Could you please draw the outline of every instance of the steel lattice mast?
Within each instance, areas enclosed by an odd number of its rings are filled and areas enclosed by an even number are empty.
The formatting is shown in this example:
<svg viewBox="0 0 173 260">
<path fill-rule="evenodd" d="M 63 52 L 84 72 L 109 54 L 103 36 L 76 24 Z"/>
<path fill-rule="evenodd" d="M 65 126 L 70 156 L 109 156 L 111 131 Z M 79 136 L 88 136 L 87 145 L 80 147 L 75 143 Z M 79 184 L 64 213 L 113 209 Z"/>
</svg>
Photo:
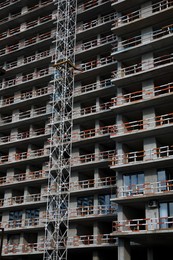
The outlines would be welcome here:
<svg viewBox="0 0 173 260">
<path fill-rule="evenodd" d="M 71 142 L 72 120 L 73 93 L 74 81 L 74 65 L 75 59 L 74 55 L 76 20 L 76 8 L 77 0 L 54 0 L 57 10 L 56 27 L 57 25 L 55 44 L 56 44 L 54 60 L 54 89 L 52 97 L 52 107 L 51 130 L 50 146 L 49 167 L 47 210 L 46 216 L 45 237 L 45 243 L 44 260 L 67 260 L 67 236 L 69 223 L 68 222 L 69 189 L 69 182 L 71 171 L 70 161 L 72 144 Z M 51 188 L 56 186 L 56 192 Z"/>
</svg>

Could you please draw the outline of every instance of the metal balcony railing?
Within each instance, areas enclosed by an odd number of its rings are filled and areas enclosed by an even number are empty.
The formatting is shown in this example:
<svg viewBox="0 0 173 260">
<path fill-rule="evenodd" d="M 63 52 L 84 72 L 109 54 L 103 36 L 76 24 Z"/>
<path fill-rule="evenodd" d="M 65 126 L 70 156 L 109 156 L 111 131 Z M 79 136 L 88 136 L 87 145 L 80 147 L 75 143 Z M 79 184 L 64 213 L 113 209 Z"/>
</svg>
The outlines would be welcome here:
<svg viewBox="0 0 173 260">
<path fill-rule="evenodd" d="M 128 220 L 114 221 L 113 224 L 113 228 L 114 234 L 117 232 L 127 232 L 131 233 L 134 232 L 140 232 L 157 231 L 161 230 L 163 233 L 163 230 L 171 229 L 173 228 L 173 216 L 164 216 L 166 217 L 154 218 L 150 218 L 132 219 Z"/>
<path fill-rule="evenodd" d="M 1 33 L 0 34 L 0 40 L 1 40 L 8 37 L 8 38 L 16 34 L 21 33 L 26 30 L 34 28 L 41 24 L 42 24 L 49 21 L 53 20 L 53 16 L 52 14 L 50 15 L 46 15 L 48 16 L 41 17 L 36 20 L 30 21 L 32 22 L 27 22 L 25 26 L 22 24 L 19 26 L 8 30 Z"/>
<path fill-rule="evenodd" d="M 145 45 L 146 43 L 150 43 L 155 41 L 156 40 L 161 39 L 166 36 L 172 36 L 173 32 L 173 24 L 172 24 L 165 26 L 160 29 L 154 31 L 146 34 L 143 34 L 144 37 L 145 35 L 145 41 L 142 41 L 142 39 L 141 35 L 135 36 L 119 42 L 119 45 L 114 47 L 112 50 L 116 53 L 128 50 L 134 47 L 141 46 L 141 45 Z"/>
<path fill-rule="evenodd" d="M 12 4 L 16 2 L 19 2 L 21 0 L 7 0 L 0 3 L 0 8 L 2 8 Z"/>
<path fill-rule="evenodd" d="M 7 255 L 18 255 L 31 253 L 32 254 L 39 254 L 44 252 L 44 243 L 42 242 L 40 243 L 32 243 L 18 244 L 20 243 L 12 244 L 8 243 L 3 246 L 3 248 L 2 255 L 6 256 Z M 54 249 L 53 248 L 50 243 L 50 249 Z"/>
<path fill-rule="evenodd" d="M 79 53 L 80 53 L 84 51 L 87 51 L 96 47 L 97 47 L 110 43 L 114 42 L 115 45 L 116 43 L 115 44 L 116 38 L 116 36 L 111 34 L 112 35 L 108 35 L 104 37 L 102 37 L 99 39 L 95 39 L 81 44 L 77 45 L 75 50 L 77 55 Z"/>
<path fill-rule="evenodd" d="M 12 155 L 2 155 L 0 158 L 0 165 L 4 164 L 13 163 L 15 162 L 24 160 L 33 159 L 43 156 L 48 156 L 49 152 L 49 150 L 47 149 L 38 149 L 36 150 L 32 150 L 28 152 L 24 152 L 16 153 Z"/>
<path fill-rule="evenodd" d="M 8 176 L 0 177 L 0 186 L 10 185 L 12 184 L 16 184 L 27 181 L 38 180 L 42 179 L 47 178 L 47 172 L 46 172 L 42 170 L 38 170 L 40 171 L 35 171 L 31 172 L 16 174 L 13 176 Z"/>
<path fill-rule="evenodd" d="M 121 154 L 120 154 L 113 156 L 111 160 L 110 161 L 110 165 L 113 166 L 118 166 L 125 165 L 123 166 L 134 164 L 138 164 L 142 162 L 152 162 L 156 160 L 173 158 L 173 145 L 169 145 L 171 146 L 164 146 L 156 148 L 145 150 L 138 151 Z"/>
<path fill-rule="evenodd" d="M 33 98 L 42 96 L 48 94 L 52 93 L 53 89 L 53 87 L 51 86 L 48 86 L 41 88 L 30 91 L 20 93 L 22 94 L 17 95 L 2 99 L 0 102 L 0 107 L 9 106 L 15 103 L 24 102 L 26 100 L 32 99 Z"/>
<path fill-rule="evenodd" d="M 73 114 L 74 118 L 78 118 L 79 117 L 81 118 L 83 116 L 87 116 L 87 115 L 99 113 L 103 111 L 109 111 L 111 106 L 112 106 L 112 103 L 110 102 L 105 102 L 107 103 L 103 103 L 98 106 L 96 105 L 92 105 L 94 106 L 88 107 L 82 108 L 82 109 L 78 111 L 74 111 Z"/>
<path fill-rule="evenodd" d="M 24 120 L 30 118 L 36 117 L 44 114 L 47 114 L 47 107 L 45 106 L 43 107 L 37 108 L 25 111 L 22 111 L 17 114 L 19 115 L 16 115 L 14 119 L 13 115 L 7 116 L 2 116 L 0 122 L 0 126 L 4 125 L 5 124 L 17 122 L 20 120 Z"/>
<path fill-rule="evenodd" d="M 6 229 L 4 230 L 19 229 L 38 227 L 38 226 L 41 227 L 41 226 L 44 227 L 44 221 L 42 219 L 38 218 L 24 218 L 26 219 L 22 219 L 14 220 L 4 221 L 0 223 L 0 227 Z"/>
<path fill-rule="evenodd" d="M 106 15 L 91 21 L 86 23 L 84 23 L 81 25 L 77 27 L 77 33 L 79 33 L 88 29 L 90 29 L 106 23 L 113 21 L 117 16 L 117 14 L 116 13 L 113 13 Z"/>
<path fill-rule="evenodd" d="M 78 13 L 80 13 L 87 10 L 91 8 L 93 8 L 102 4 L 102 3 L 109 2 L 109 0 L 89 0 L 84 3 L 78 6 Z"/>
<path fill-rule="evenodd" d="M 70 208 L 69 213 L 69 218 L 71 219 L 81 217 L 97 217 L 111 215 L 115 215 L 117 212 L 117 207 L 116 207 L 112 205 L 99 205 L 97 206 L 83 206 L 75 208 Z"/>
<path fill-rule="evenodd" d="M 42 52 L 41 52 L 34 55 L 30 56 L 24 58 L 19 61 L 16 59 L 15 61 L 8 63 L 5 64 L 1 67 L 4 67 L 7 71 L 9 70 L 23 66 L 33 62 L 41 60 L 52 56 L 53 52 L 49 51 L 51 50 L 47 50 Z"/>
<path fill-rule="evenodd" d="M 22 84 L 23 83 L 27 81 L 33 80 L 43 77 L 52 75 L 52 73 L 51 69 L 47 68 L 39 70 L 36 72 L 35 72 L 21 76 L 22 77 L 18 77 L 8 80 L 3 80 L 0 84 L 0 89 L 2 89 L 12 87 L 16 85 Z"/>
<path fill-rule="evenodd" d="M 34 137 L 39 137 L 37 136 L 43 135 L 50 134 L 50 130 L 49 128 L 45 129 L 47 128 L 42 128 L 38 129 L 35 129 L 31 131 L 20 132 L 18 133 L 6 136 L 0 137 L 0 145 L 4 144 L 18 141 L 23 140 Z"/>
<path fill-rule="evenodd" d="M 146 17 L 150 17 L 151 15 L 151 11 L 146 7 L 147 8 L 143 8 L 143 10 L 140 9 L 122 16 L 116 18 L 114 25 L 115 28 L 117 28 L 123 25 L 131 23 L 140 19 L 141 22 L 141 19 L 145 19 Z M 173 1 L 171 0 L 162 0 L 161 2 L 155 3 L 151 5 L 151 9 L 153 14 L 168 9 L 173 6 Z"/>
<path fill-rule="evenodd" d="M 46 200 L 44 196 L 42 194 L 38 193 L 37 194 L 33 194 L 20 196 L 15 196 L 8 198 L 4 199 L 0 199 L 0 207 L 9 207 L 13 206 L 11 207 L 18 205 L 31 203 L 31 205 L 34 201 L 34 203 L 39 202 L 46 202 Z"/>
<path fill-rule="evenodd" d="M 142 195 L 147 195 L 165 193 L 171 192 L 172 194 L 173 188 L 173 180 L 162 180 L 164 181 L 150 182 L 145 183 L 141 184 L 137 184 L 120 186 L 117 188 L 117 193 L 119 198 L 130 197 L 134 197 Z"/>
<path fill-rule="evenodd" d="M 96 68 L 109 64 L 114 63 L 115 61 L 113 57 L 112 56 L 108 56 L 106 57 L 101 58 L 98 60 L 94 60 L 84 63 L 81 64 L 80 67 L 83 73 L 84 72 L 94 69 L 95 68 Z"/>
<path fill-rule="evenodd" d="M 96 91 L 96 90 L 101 89 L 108 87 L 113 86 L 112 81 L 111 83 L 111 79 L 106 79 L 104 80 L 90 84 L 86 85 L 76 88 L 74 92 L 74 96 L 79 96 L 77 95 L 82 94 L 84 93 Z"/>
<path fill-rule="evenodd" d="M 173 63 L 173 53 L 169 54 L 154 58 L 153 59 L 152 61 L 145 61 L 141 63 L 139 63 L 126 67 L 120 69 L 120 70 L 113 72 L 112 76 L 116 79 L 117 78 L 123 78 L 127 76 L 129 76 L 143 72 L 146 72 L 152 70 L 153 68 L 157 68 L 162 66 L 164 65 L 168 65 Z"/>
<path fill-rule="evenodd" d="M 78 236 L 68 237 L 67 243 L 67 247 L 79 247 L 96 246 L 102 246 L 102 245 L 106 246 L 115 245 L 117 243 L 117 239 L 113 236 L 110 236 L 110 234 L 99 234 L 97 235 L 88 235 Z"/>
<path fill-rule="evenodd" d="M 33 44 L 40 43 L 40 42 L 45 40 L 50 39 L 55 35 L 55 31 L 54 30 L 44 33 L 38 34 L 35 36 L 31 38 L 27 39 L 22 42 L 19 42 L 15 44 L 6 46 L 5 48 L 1 49 L 0 50 L 0 56 L 8 54 L 20 49 L 22 49 Z"/>
<path fill-rule="evenodd" d="M 73 157 L 71 160 L 71 164 L 72 166 L 81 165 L 93 162 L 93 163 L 98 162 L 106 161 L 110 160 L 115 153 L 115 150 L 111 150 L 109 151 L 98 152 L 100 153 L 96 154 L 95 153 L 82 155 L 78 157 Z"/>
<path fill-rule="evenodd" d="M 148 88 L 144 90 L 141 90 L 137 91 L 113 98 L 112 97 L 112 102 L 113 106 L 126 105 L 130 104 L 131 103 L 136 103 L 150 99 L 154 99 L 155 97 L 167 95 L 172 94 L 173 90 L 173 82 L 169 82 L 171 83 L 163 84 L 165 85 L 156 86 L 153 88 Z"/>
<path fill-rule="evenodd" d="M 81 181 L 71 182 L 70 183 L 70 190 L 71 192 L 76 191 L 96 189 L 100 188 L 104 188 L 115 187 L 116 181 L 116 177 L 114 176 L 107 176 L 109 177 L 104 177 L 97 179 L 99 180 L 90 179 Z"/>
</svg>

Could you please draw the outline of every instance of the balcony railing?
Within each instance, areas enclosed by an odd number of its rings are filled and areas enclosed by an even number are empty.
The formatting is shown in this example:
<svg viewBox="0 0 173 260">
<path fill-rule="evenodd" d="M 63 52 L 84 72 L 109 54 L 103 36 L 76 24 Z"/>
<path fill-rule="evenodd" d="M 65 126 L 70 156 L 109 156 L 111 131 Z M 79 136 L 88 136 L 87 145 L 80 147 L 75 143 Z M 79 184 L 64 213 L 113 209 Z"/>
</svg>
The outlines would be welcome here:
<svg viewBox="0 0 173 260">
<path fill-rule="evenodd" d="M 27 181 L 38 180 L 42 179 L 47 178 L 47 172 L 40 170 L 39 171 L 35 171 L 31 172 L 16 174 L 13 176 L 8 176 L 0 177 L 0 186 L 10 185 L 12 184 L 16 184 Z"/>
<path fill-rule="evenodd" d="M 117 208 L 115 206 L 109 205 L 99 205 L 97 206 L 83 206 L 75 208 L 70 208 L 69 213 L 69 218 L 71 219 L 81 217 L 97 217 L 111 215 L 115 215 L 117 211 Z"/>
<path fill-rule="evenodd" d="M 78 13 L 80 13 L 94 7 L 101 5 L 102 3 L 109 2 L 109 0 L 89 0 L 84 3 L 78 6 Z"/>
<path fill-rule="evenodd" d="M 102 37 L 99 39 L 96 38 L 96 39 L 83 43 L 79 45 L 77 45 L 76 50 L 75 49 L 76 53 L 76 54 L 80 53 L 84 51 L 87 51 L 96 47 L 97 47 L 110 43 L 114 42 L 115 45 L 116 37 L 117 36 L 110 34 L 112 35 L 108 35 L 104 37 Z"/>
<path fill-rule="evenodd" d="M 41 17 L 36 20 L 30 21 L 32 22 L 27 22 L 24 28 L 23 25 L 21 25 L 17 27 L 10 29 L 1 33 L 0 34 L 0 40 L 1 40 L 8 37 L 8 38 L 16 34 L 21 33 L 26 30 L 34 28 L 39 25 L 52 20 L 53 17 L 52 14 L 50 15 L 46 15 L 48 16 Z"/>
<path fill-rule="evenodd" d="M 173 63 L 173 54 L 171 53 L 166 55 L 154 58 L 153 61 L 145 61 L 141 63 L 139 63 L 126 67 L 123 68 L 117 71 L 113 72 L 113 78 L 123 78 L 127 76 L 129 76 L 143 72 L 146 72 L 151 70 L 154 68 L 160 67 L 164 65 L 168 65 Z"/>
<path fill-rule="evenodd" d="M 3 247 L 2 255 L 6 256 L 7 255 L 14 255 L 29 254 L 39 254 L 44 252 L 44 243 L 30 243 L 20 244 L 18 243 L 14 244 L 7 243 L 9 244 L 5 244 Z M 50 243 L 50 249 L 54 249 L 53 248 Z"/>
<path fill-rule="evenodd" d="M 145 150 L 138 151 L 121 154 L 120 154 L 113 156 L 111 160 L 110 161 L 110 165 L 113 166 L 118 166 L 125 165 L 123 166 L 130 165 L 138 164 L 142 162 L 144 162 L 143 163 L 156 161 L 157 160 L 173 158 L 173 145 L 169 145 L 171 146 L 164 146 L 156 148 Z"/>
<path fill-rule="evenodd" d="M 83 94 L 89 92 L 91 92 L 101 89 L 112 86 L 114 85 L 111 83 L 111 79 L 106 79 L 104 80 L 90 84 L 86 85 L 76 88 L 74 92 L 74 96 L 79 96 L 77 95 Z"/>
<path fill-rule="evenodd" d="M 41 88 L 30 91 L 20 93 L 22 94 L 17 95 L 2 99 L 0 103 L 0 107 L 9 106 L 15 103 L 24 102 L 26 100 L 32 99 L 32 98 L 41 96 L 52 93 L 53 89 L 53 86 L 48 86 Z"/>
<path fill-rule="evenodd" d="M 1 67 L 3 67 L 7 70 L 9 70 L 23 66 L 33 62 L 41 60 L 52 56 L 53 52 L 49 51 L 51 50 L 48 50 L 41 52 L 31 56 L 26 57 L 20 60 L 19 62 L 16 60 L 12 62 L 6 64 L 5 66 L 5 64 Z"/>
<path fill-rule="evenodd" d="M 160 39 L 164 37 L 169 35 L 172 36 L 173 32 L 173 24 L 172 24 L 165 26 L 158 30 L 153 30 L 155 31 L 145 34 L 142 35 L 145 36 L 145 40 L 143 43 L 141 35 L 135 36 L 119 42 L 119 45 L 114 47 L 113 50 L 116 53 L 128 50 L 134 47 L 135 47 L 139 46 L 144 45 L 149 42 L 150 43 L 154 41 L 155 40 Z"/>
<path fill-rule="evenodd" d="M 169 228 L 172 229 L 173 227 L 173 216 L 164 216 L 166 217 L 154 218 L 150 218 L 134 219 L 118 221 L 114 221 L 113 224 L 113 230 L 115 235 L 117 231 L 118 232 L 125 232 L 129 233 L 136 232 L 140 232 L 157 231 L 161 230 L 163 233 L 163 230 L 168 230 Z"/>
<path fill-rule="evenodd" d="M 103 161 L 107 161 L 110 160 L 111 157 L 115 154 L 115 150 L 109 150 L 111 151 L 107 151 L 99 152 L 98 154 L 94 154 L 96 153 L 82 155 L 78 157 L 73 157 L 71 160 L 71 164 L 72 166 L 83 165 L 90 163 L 95 163 L 99 162 L 99 163 Z"/>
<path fill-rule="evenodd" d="M 47 40 L 45 39 L 50 39 L 55 35 L 55 31 L 53 30 L 45 33 L 38 34 L 35 36 L 31 38 L 27 39 L 22 42 L 19 42 L 15 44 L 6 46 L 5 48 L 1 49 L 0 50 L 0 56 L 3 55 L 11 53 L 17 50 L 23 49 L 24 48 L 33 44 L 40 43 L 42 41 Z"/>
<path fill-rule="evenodd" d="M 14 134 L 7 136 L 0 137 L 0 145 L 8 143 L 15 142 L 21 140 L 25 140 L 29 138 L 41 136 L 39 135 L 45 135 L 50 133 L 50 129 L 40 128 L 41 129 L 36 129 L 31 131 L 27 131 Z"/>
<path fill-rule="evenodd" d="M 48 68 L 44 68 L 46 69 L 37 70 L 39 71 L 28 74 L 22 76 L 18 78 L 18 77 L 8 80 L 5 80 L 0 83 L 0 89 L 2 89 L 12 87 L 16 85 L 22 84 L 27 81 L 33 80 L 43 77 L 47 76 L 51 76 L 52 75 L 52 71 Z"/>
<path fill-rule="evenodd" d="M 67 247 L 79 247 L 96 246 L 108 246 L 115 245 L 117 243 L 117 239 L 109 234 L 100 234 L 98 235 L 86 235 L 80 236 L 68 237 L 67 243 Z"/>
<path fill-rule="evenodd" d="M 116 28 L 121 26 L 127 24 L 131 23 L 140 19 L 141 22 L 141 19 L 145 19 L 147 17 L 151 16 L 151 11 L 146 7 L 147 8 L 143 8 L 143 10 L 140 9 L 122 16 L 121 17 L 117 17 L 115 21 L 114 25 Z M 153 14 L 168 9 L 173 6 L 173 4 L 172 0 L 162 0 L 161 2 L 155 3 L 151 5 L 152 11 Z"/>
<path fill-rule="evenodd" d="M 113 57 L 112 56 L 109 56 L 101 58 L 98 60 L 94 60 L 84 63 L 83 63 L 80 65 L 82 72 L 85 72 L 93 69 L 96 68 L 109 64 L 114 63 L 115 61 Z"/>
<path fill-rule="evenodd" d="M 47 107 L 45 106 L 46 107 L 37 108 L 25 111 L 19 112 L 17 117 L 16 115 L 15 119 L 14 120 L 13 115 L 7 116 L 2 116 L 0 122 L 0 126 L 6 124 L 17 122 L 22 120 L 35 117 L 46 114 L 47 112 Z"/>
<path fill-rule="evenodd" d="M 116 13 L 113 13 L 106 15 L 91 21 L 86 23 L 84 23 L 81 25 L 77 27 L 77 33 L 79 33 L 88 29 L 89 29 L 99 26 L 99 25 L 107 23 L 113 21 L 117 16 L 117 14 Z"/>
<path fill-rule="evenodd" d="M 42 219 L 38 218 L 25 218 L 27 219 L 22 219 L 14 220 L 4 221 L 0 223 L 0 227 L 5 229 L 6 230 L 16 229 L 20 229 L 36 227 L 40 226 L 44 227 L 44 221 Z"/>
<path fill-rule="evenodd" d="M 118 191 L 117 189 L 119 199 L 120 198 L 127 197 L 134 197 L 142 195 L 147 195 L 164 193 L 168 193 L 168 192 L 172 193 L 173 191 L 173 180 L 162 180 L 164 181 L 150 182 L 149 182 L 141 184 L 126 185 L 118 187 Z"/>
<path fill-rule="evenodd" d="M 112 102 L 113 106 L 126 105 L 132 103 L 136 103 L 150 99 L 154 99 L 155 97 L 167 95 L 173 93 L 173 82 L 165 84 L 164 85 L 156 86 L 153 88 L 148 88 L 144 90 L 141 90 L 133 92 L 120 96 L 118 96 L 114 98 L 112 98 Z"/>
<path fill-rule="evenodd" d="M 14 163 L 14 162 L 26 160 L 33 159 L 43 156 L 48 156 L 49 152 L 49 150 L 47 149 L 38 149 L 36 150 L 32 150 L 28 152 L 24 152 L 16 153 L 12 155 L 2 155 L 0 158 L 0 165 L 5 164 Z"/>
<path fill-rule="evenodd" d="M 16 2 L 19 2 L 21 0 L 7 0 L 0 3 L 0 8 L 2 8 L 12 4 Z"/>
<path fill-rule="evenodd" d="M 109 111 L 111 106 L 112 106 L 112 103 L 110 102 L 105 102 L 107 103 L 103 103 L 98 106 L 94 105 L 94 106 L 82 108 L 78 113 L 78 111 L 74 111 L 73 115 L 74 117 L 75 118 L 81 117 L 80 118 L 83 116 L 87 116 L 87 115 L 99 113 L 105 111 Z"/>
<path fill-rule="evenodd" d="M 15 196 L 8 198 L 4 199 L 0 199 L 0 207 L 8 207 L 26 204 L 31 203 L 31 205 L 34 201 L 34 203 L 39 202 L 46 202 L 46 200 L 44 196 L 42 194 L 38 193 L 37 194 L 33 194 L 20 196 Z"/>
</svg>

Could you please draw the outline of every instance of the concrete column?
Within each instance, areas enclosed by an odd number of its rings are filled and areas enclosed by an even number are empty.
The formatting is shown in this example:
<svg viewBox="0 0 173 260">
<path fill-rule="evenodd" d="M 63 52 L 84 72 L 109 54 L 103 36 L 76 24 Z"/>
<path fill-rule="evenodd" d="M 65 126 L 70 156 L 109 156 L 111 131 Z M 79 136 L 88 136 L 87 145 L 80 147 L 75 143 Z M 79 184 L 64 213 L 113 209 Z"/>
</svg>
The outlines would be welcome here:
<svg viewBox="0 0 173 260">
<path fill-rule="evenodd" d="M 156 124 L 155 119 L 155 112 L 154 108 L 148 108 L 143 110 L 143 114 L 144 126 L 143 124 L 144 129 L 147 129 L 154 128 Z"/>
<path fill-rule="evenodd" d="M 118 260 L 129 260 L 131 259 L 130 252 L 130 240 L 126 240 L 126 239 L 119 238 L 118 241 Z"/>
<path fill-rule="evenodd" d="M 94 251 L 93 253 L 92 260 L 99 260 L 99 258 L 98 251 Z"/>
<path fill-rule="evenodd" d="M 142 95 L 142 97 L 145 101 L 145 99 L 149 99 L 154 96 L 154 84 L 153 80 L 148 80 L 142 83 L 142 92 L 143 90 Z"/>
<path fill-rule="evenodd" d="M 141 5 L 141 17 L 144 18 L 152 15 L 152 2 L 150 1 L 148 2 L 147 2 Z"/>
</svg>

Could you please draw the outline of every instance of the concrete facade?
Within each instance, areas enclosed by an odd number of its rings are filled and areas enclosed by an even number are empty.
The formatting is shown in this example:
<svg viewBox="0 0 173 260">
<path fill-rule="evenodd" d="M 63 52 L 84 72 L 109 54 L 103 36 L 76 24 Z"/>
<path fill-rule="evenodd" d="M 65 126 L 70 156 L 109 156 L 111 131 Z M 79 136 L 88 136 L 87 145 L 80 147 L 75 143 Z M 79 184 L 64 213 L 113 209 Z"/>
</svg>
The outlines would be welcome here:
<svg viewBox="0 0 173 260">
<path fill-rule="evenodd" d="M 76 64 L 82 71 L 75 74 L 73 118 L 71 173 L 70 186 L 69 233 L 66 243 L 69 259 L 98 260 L 139 260 L 160 260 L 170 255 L 173 236 L 173 202 L 172 195 L 173 173 L 173 139 L 172 135 L 173 111 L 173 85 L 172 81 L 173 53 L 172 41 L 173 31 L 172 19 L 173 11 L 173 2 L 169 0 L 156 1 L 136 0 L 93 0 L 89 1 L 78 1 L 77 5 L 76 48 L 75 52 Z M 45 217 L 48 192 L 48 169 L 51 108 L 50 95 L 52 94 L 53 80 L 52 58 L 55 52 L 56 8 L 52 0 L 10 0 L 0 2 L 0 65 L 6 69 L 6 74 L 1 77 L 0 84 L 0 224 L 5 230 L 2 252 L 4 259 L 31 259 L 43 259 L 45 232 Z M 52 189 L 57 190 L 56 184 Z"/>
</svg>

